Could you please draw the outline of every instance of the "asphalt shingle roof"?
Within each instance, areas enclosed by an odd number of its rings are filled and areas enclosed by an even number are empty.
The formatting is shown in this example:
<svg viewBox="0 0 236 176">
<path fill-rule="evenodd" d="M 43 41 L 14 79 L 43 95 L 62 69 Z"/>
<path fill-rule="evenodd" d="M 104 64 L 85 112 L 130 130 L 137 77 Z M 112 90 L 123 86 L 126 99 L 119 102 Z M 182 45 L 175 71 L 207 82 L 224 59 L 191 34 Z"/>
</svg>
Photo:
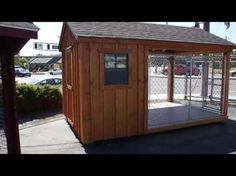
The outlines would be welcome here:
<svg viewBox="0 0 236 176">
<path fill-rule="evenodd" d="M 40 58 L 42 57 L 32 59 L 30 62 L 32 64 L 36 64 L 34 63 L 39 64 L 48 64 L 57 63 L 61 58 L 61 56 L 54 56 L 50 57 L 44 57 Z"/>
<path fill-rule="evenodd" d="M 75 36 L 80 37 L 87 37 L 110 38 L 133 39 L 150 40 L 165 41 L 184 42 L 206 44 L 213 44 L 224 45 L 235 46 L 235 44 L 203 30 L 198 28 L 190 27 L 181 27 L 177 26 L 156 24 L 152 24 L 133 22 L 66 22 Z"/>
<path fill-rule="evenodd" d="M 0 22 L 0 26 L 7 27 L 15 28 L 20 29 L 35 31 L 38 31 L 39 29 L 37 26 L 30 22 Z"/>
</svg>

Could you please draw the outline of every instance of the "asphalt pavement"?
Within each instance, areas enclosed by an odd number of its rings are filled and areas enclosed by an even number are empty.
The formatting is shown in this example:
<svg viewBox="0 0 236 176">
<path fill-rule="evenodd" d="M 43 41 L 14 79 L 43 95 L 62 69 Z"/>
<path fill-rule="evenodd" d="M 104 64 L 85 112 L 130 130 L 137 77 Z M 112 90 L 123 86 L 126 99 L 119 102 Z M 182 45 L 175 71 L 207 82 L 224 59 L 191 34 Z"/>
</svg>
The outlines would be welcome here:
<svg viewBox="0 0 236 176">
<path fill-rule="evenodd" d="M 223 123 L 220 123 L 181 129 L 171 131 L 152 134 L 141 136 L 131 137 L 98 142 L 86 145 L 81 144 L 79 140 L 74 135 L 62 114 L 59 114 L 54 117 L 50 117 L 25 124 L 20 124 L 20 130 L 21 148 L 22 154 L 231 154 L 236 153 L 236 107 L 230 107 L 229 110 L 230 118 Z"/>
</svg>

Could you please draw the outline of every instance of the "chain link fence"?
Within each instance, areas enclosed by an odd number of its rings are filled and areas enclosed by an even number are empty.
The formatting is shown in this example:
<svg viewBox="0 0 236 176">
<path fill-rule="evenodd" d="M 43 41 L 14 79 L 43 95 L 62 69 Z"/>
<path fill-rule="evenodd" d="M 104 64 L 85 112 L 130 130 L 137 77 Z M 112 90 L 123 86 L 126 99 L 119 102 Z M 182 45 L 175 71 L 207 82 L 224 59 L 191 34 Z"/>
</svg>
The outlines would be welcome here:
<svg viewBox="0 0 236 176">
<path fill-rule="evenodd" d="M 160 58 L 150 57 L 149 60 L 149 65 L 148 69 L 149 73 L 148 86 L 149 104 L 149 109 L 154 109 L 160 106 L 160 104 L 164 104 L 167 100 L 167 91 L 168 81 L 167 77 L 168 71 L 168 60 L 165 58 Z"/>
<path fill-rule="evenodd" d="M 223 55 L 208 56 L 190 56 L 168 55 L 149 55 L 149 68 L 148 95 L 149 101 L 148 105 L 149 109 L 149 127 L 167 125 L 194 120 L 198 120 L 204 118 L 210 118 L 217 117 L 222 114 L 223 100 L 223 96 L 224 78 L 223 74 L 224 70 L 224 63 Z M 168 82 L 168 73 L 170 65 L 170 57 L 174 57 L 174 98 L 173 102 L 168 102 L 168 89 L 170 89 Z"/>
</svg>

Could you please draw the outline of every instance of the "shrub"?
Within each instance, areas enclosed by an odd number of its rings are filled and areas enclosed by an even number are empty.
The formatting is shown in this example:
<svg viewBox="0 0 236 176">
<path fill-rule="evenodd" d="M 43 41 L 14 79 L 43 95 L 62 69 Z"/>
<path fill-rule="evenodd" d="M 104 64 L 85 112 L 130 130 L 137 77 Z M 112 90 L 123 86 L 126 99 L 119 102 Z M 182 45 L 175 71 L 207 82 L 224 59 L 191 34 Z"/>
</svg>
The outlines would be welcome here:
<svg viewBox="0 0 236 176">
<path fill-rule="evenodd" d="M 57 109 L 61 108 L 62 100 L 62 95 L 60 91 L 59 87 L 52 87 L 48 86 L 38 87 L 34 85 L 21 84 L 17 84 L 16 87 L 16 99 L 17 109 L 18 113 L 25 114 L 43 111 L 44 112 L 51 110 Z"/>
</svg>

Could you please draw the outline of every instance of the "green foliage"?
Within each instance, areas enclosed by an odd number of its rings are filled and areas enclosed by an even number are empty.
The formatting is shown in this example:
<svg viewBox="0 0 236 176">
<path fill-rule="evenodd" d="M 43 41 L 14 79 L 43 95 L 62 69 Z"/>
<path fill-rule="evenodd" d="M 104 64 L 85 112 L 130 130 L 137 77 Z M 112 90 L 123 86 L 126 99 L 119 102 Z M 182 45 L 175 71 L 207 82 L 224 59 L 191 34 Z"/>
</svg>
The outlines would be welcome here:
<svg viewBox="0 0 236 176">
<path fill-rule="evenodd" d="M 26 114 L 30 113 L 39 112 L 46 112 L 50 110 L 61 108 L 62 100 L 62 95 L 60 91 L 59 87 L 54 86 L 52 87 L 48 86 L 38 87 L 34 85 L 21 84 L 17 84 L 16 87 L 16 99 L 17 109 L 18 113 Z"/>
<path fill-rule="evenodd" d="M 231 68 L 234 68 L 235 70 L 236 66 L 236 62 L 231 62 Z"/>
<path fill-rule="evenodd" d="M 25 58 L 20 58 L 15 60 L 15 64 L 20 66 L 25 69 L 28 69 L 29 67 L 29 59 Z"/>
</svg>

